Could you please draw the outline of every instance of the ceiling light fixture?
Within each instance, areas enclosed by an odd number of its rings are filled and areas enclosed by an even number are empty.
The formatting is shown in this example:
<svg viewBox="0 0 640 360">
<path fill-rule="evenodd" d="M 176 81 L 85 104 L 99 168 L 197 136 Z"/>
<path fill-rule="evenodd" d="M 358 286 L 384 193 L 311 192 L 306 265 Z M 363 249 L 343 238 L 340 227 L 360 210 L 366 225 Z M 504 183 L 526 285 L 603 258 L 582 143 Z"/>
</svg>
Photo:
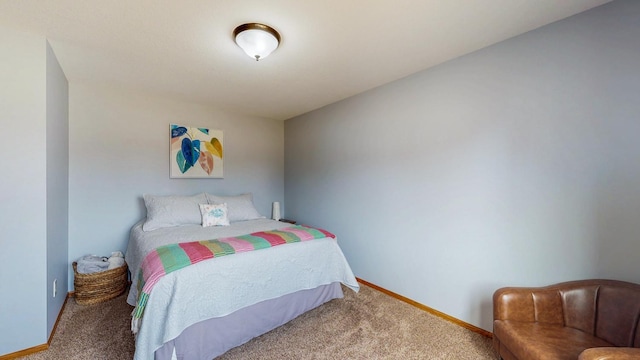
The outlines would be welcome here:
<svg viewBox="0 0 640 360">
<path fill-rule="evenodd" d="M 279 33 L 270 26 L 258 23 L 245 23 L 235 28 L 233 33 L 236 44 L 249 56 L 257 61 L 265 58 L 278 47 L 281 39 Z"/>
</svg>

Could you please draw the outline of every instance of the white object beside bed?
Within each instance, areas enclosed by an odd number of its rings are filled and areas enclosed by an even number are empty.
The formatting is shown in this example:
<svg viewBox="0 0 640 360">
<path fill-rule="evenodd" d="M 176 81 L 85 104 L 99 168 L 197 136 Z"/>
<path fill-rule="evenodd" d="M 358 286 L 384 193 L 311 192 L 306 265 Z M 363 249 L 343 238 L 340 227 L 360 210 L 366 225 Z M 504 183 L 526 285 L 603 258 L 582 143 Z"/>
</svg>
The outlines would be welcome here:
<svg viewBox="0 0 640 360">
<path fill-rule="evenodd" d="M 336 240 L 328 238 L 289 244 L 216 258 L 198 263 L 168 274 L 156 284 L 148 300 L 137 337 L 135 359 L 153 359 L 155 351 L 168 342 L 176 338 L 188 327 L 208 319 L 222 317 L 264 301 L 277 298 L 300 291 L 339 282 L 358 292 L 359 286 Z M 289 224 L 267 219 L 237 222 L 225 227 L 203 227 L 199 225 L 189 225 L 142 231 L 142 221 L 133 227 L 126 255 L 126 259 L 132 274 L 132 284 L 127 301 L 131 305 L 135 305 L 137 298 L 137 277 L 140 266 L 147 253 L 160 246 L 173 243 L 204 240 L 243 235 L 255 232 L 289 227 Z"/>
</svg>

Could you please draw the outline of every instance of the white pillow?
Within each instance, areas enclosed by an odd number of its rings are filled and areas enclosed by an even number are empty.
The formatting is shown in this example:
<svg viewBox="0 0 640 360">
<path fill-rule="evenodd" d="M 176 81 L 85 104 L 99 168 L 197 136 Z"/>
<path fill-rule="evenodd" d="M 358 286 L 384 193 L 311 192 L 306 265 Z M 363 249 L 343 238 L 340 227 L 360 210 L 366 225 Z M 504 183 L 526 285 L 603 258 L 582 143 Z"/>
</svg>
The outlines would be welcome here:
<svg viewBox="0 0 640 360">
<path fill-rule="evenodd" d="M 202 217 L 199 208 L 199 204 L 207 202 L 206 194 L 202 193 L 194 196 L 157 196 L 146 194 L 143 195 L 144 200 L 147 211 L 147 218 L 143 226 L 143 231 L 151 231 L 160 228 L 202 223 Z"/>
<path fill-rule="evenodd" d="M 220 204 L 227 203 L 229 221 L 232 223 L 234 222 L 264 218 L 256 209 L 253 203 L 252 194 L 250 193 L 234 196 L 220 196 L 212 195 L 207 193 L 208 203 L 211 204 Z"/>
<path fill-rule="evenodd" d="M 221 204 L 199 204 L 200 210 L 202 217 L 202 227 L 217 226 L 229 226 L 230 224 L 228 217 L 227 203 Z"/>
</svg>

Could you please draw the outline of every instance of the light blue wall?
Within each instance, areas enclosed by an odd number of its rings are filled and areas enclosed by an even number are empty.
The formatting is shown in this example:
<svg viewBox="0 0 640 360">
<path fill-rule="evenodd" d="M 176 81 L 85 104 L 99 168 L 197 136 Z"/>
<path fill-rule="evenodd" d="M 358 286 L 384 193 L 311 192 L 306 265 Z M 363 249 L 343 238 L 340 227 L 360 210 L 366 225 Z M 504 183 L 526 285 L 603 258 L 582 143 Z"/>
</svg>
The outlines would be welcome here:
<svg viewBox="0 0 640 360">
<path fill-rule="evenodd" d="M 47 290 L 46 294 L 47 302 L 47 334 L 50 334 L 67 295 L 68 283 L 67 276 L 68 270 L 68 195 L 69 151 L 68 90 L 68 83 L 64 73 L 60 66 L 52 49 L 47 42 L 46 51 L 47 70 L 46 79 L 46 112 L 47 116 L 46 135 L 46 149 L 47 231 Z M 57 293 L 55 299 L 53 295 L 53 280 L 57 280 Z"/>
<path fill-rule="evenodd" d="M 46 189 L 46 42 L 44 38 L 7 30 L 0 26 L 0 108 L 0 125 L 3 134 L 0 149 L 2 156 L 0 198 L 0 308 L 0 355 L 42 344 L 47 341 L 46 264 L 47 215 L 46 210 L 47 195 Z"/>
<path fill-rule="evenodd" d="M 640 282 L 640 220 L 640 65 L 640 1 L 617 1 L 473 53 L 285 122 L 285 216 L 335 231 L 345 254 L 359 277 L 479 327 L 491 330 L 493 290 L 506 285 L 539 285 L 579 278 L 602 277 Z"/>
<path fill-rule="evenodd" d="M 161 195 L 178 194 L 189 195 L 204 192 L 225 195 L 253 192 L 257 209 L 265 216 L 270 216 L 272 201 L 284 201 L 284 122 L 233 114 L 210 107 L 137 91 L 108 87 L 90 83 L 70 82 L 70 142 L 69 247 L 69 262 L 73 261 L 86 254 L 108 255 L 115 250 L 125 251 L 131 226 L 144 217 L 146 213 L 142 199 L 144 193 Z M 169 179 L 169 127 L 171 123 L 222 129 L 225 149 L 224 179 Z M 70 270 L 70 289 L 73 285 L 72 271 Z"/>
</svg>

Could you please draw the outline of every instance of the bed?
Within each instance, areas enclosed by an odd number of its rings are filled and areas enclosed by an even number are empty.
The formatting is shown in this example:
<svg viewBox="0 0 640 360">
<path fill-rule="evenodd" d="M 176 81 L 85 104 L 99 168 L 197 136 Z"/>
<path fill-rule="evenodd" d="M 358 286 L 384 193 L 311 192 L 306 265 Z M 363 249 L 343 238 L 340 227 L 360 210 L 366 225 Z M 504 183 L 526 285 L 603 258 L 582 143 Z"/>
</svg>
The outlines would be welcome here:
<svg viewBox="0 0 640 360">
<path fill-rule="evenodd" d="M 357 292 L 359 286 L 336 240 L 328 237 L 307 241 L 292 243 L 205 260 L 169 273 L 158 280 L 147 298 L 142 319 L 134 328 L 136 340 L 135 359 L 211 359 L 285 323 L 305 312 L 343 295 L 341 284 Z M 138 273 L 145 257 L 156 248 L 170 244 L 231 237 L 278 229 L 284 231 L 293 225 L 260 217 L 239 221 L 232 221 L 230 225 L 204 227 L 199 224 L 183 224 L 145 231 L 144 226 L 148 219 L 140 221 L 132 227 L 125 259 L 131 271 L 132 283 L 127 299 L 129 305 L 136 306 L 138 302 Z"/>
</svg>

